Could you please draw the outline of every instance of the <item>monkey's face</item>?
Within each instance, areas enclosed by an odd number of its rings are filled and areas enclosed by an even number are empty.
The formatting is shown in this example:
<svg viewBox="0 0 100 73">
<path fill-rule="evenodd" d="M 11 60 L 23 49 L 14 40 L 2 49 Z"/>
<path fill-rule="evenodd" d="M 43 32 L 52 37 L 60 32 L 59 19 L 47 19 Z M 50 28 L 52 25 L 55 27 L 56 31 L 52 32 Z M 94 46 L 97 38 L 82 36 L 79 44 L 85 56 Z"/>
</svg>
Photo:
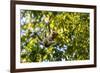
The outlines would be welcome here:
<svg viewBox="0 0 100 73">
<path fill-rule="evenodd" d="M 54 31 L 53 31 L 52 35 L 58 35 L 58 33 Z"/>
<path fill-rule="evenodd" d="M 53 38 L 57 38 L 55 37 L 59 34 L 57 32 L 53 31 L 52 36 Z"/>
</svg>

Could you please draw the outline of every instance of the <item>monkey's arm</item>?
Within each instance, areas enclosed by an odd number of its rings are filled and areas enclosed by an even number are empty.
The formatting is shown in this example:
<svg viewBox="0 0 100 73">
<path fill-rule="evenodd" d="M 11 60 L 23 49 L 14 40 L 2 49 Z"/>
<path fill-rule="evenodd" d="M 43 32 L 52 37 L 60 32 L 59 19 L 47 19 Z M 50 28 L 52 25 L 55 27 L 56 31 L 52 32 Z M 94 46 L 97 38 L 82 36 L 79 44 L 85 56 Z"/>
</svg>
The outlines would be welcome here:
<svg viewBox="0 0 100 73">
<path fill-rule="evenodd" d="M 36 33 L 35 33 L 39 40 L 42 41 L 43 41 L 41 37 Z"/>
</svg>

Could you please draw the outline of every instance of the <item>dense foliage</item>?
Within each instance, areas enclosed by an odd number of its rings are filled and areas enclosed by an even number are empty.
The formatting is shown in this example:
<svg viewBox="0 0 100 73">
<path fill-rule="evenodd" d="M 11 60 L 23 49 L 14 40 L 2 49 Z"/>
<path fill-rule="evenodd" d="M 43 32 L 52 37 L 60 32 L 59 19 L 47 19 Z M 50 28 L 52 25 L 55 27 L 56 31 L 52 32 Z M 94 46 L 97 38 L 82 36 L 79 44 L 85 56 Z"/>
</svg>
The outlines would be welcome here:
<svg viewBox="0 0 100 73">
<path fill-rule="evenodd" d="M 90 55 L 89 54 L 89 40 L 90 42 L 89 33 L 89 21 L 90 23 L 89 13 L 73 12 L 64 12 L 48 11 L 44 11 L 26 10 L 21 10 L 20 14 L 21 18 L 20 17 L 21 33 L 21 61 L 22 63 L 27 62 L 43 62 L 60 61 L 64 61 L 81 60 L 85 60 L 89 59 Z M 50 41 L 52 41 L 54 42 L 47 46 L 43 44 L 46 44 L 50 42 L 46 41 L 49 39 L 46 37 L 52 36 L 50 35 L 54 32 L 58 33 L 57 34 L 55 38 Z M 45 42 L 44 39 L 47 39 Z"/>
</svg>

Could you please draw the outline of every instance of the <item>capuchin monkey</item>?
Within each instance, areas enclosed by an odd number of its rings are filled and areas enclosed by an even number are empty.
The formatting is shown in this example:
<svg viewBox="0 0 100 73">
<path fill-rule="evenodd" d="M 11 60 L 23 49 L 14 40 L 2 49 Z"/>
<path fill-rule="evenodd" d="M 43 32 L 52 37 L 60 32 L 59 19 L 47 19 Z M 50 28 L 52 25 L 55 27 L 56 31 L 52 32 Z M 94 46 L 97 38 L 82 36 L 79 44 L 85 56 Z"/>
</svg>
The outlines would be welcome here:
<svg viewBox="0 0 100 73">
<path fill-rule="evenodd" d="M 40 44 L 45 45 L 43 46 L 48 47 L 54 43 L 54 39 L 57 37 L 58 33 L 54 31 L 52 33 L 43 39 L 41 39 L 38 35 L 39 41 L 40 39 Z"/>
<path fill-rule="evenodd" d="M 51 34 L 47 37 L 43 39 L 43 43 L 45 44 L 42 44 L 46 47 L 48 47 L 52 44 L 54 43 L 54 39 L 57 37 L 58 33 L 54 31 L 53 30 L 52 34 Z"/>
</svg>

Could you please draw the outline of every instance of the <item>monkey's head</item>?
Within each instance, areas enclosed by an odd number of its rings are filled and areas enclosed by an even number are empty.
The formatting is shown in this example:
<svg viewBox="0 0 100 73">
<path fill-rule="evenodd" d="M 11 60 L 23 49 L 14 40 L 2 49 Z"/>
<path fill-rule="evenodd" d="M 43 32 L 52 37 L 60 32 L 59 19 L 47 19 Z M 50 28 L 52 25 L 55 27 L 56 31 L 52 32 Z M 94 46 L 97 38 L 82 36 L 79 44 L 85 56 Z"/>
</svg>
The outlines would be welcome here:
<svg viewBox="0 0 100 73">
<path fill-rule="evenodd" d="M 52 39 L 56 38 L 58 34 L 56 31 L 53 31 L 52 34 Z"/>
</svg>

